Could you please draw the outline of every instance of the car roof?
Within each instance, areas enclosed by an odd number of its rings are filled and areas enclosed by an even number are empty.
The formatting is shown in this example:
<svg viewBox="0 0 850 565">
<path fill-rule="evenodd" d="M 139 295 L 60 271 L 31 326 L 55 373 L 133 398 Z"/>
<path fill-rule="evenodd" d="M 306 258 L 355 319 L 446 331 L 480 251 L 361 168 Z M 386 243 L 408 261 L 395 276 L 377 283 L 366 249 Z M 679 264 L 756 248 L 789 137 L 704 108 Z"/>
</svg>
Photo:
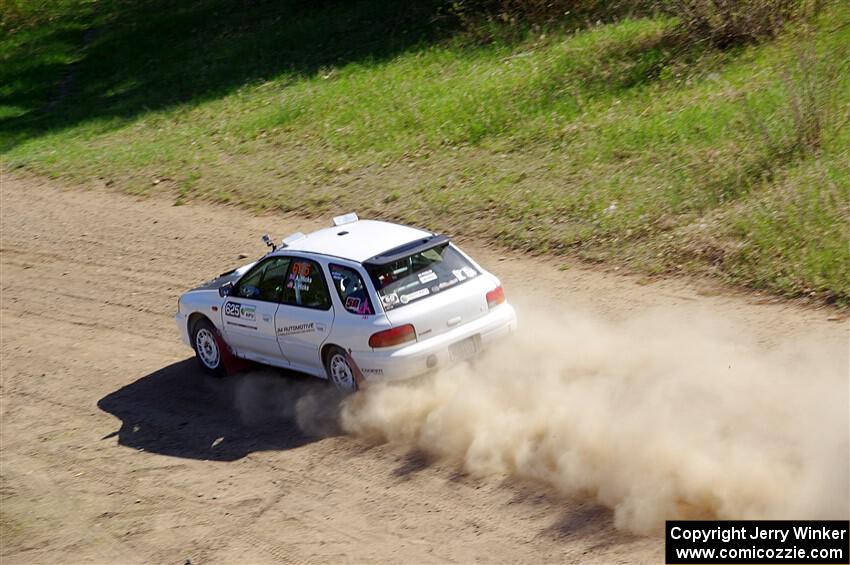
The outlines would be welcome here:
<svg viewBox="0 0 850 565">
<path fill-rule="evenodd" d="M 360 220 L 350 223 L 318 230 L 293 241 L 285 247 L 279 249 L 278 252 L 299 251 L 333 256 L 358 262 L 362 262 L 381 253 L 419 239 L 433 235 L 431 232 L 388 222 L 369 220 Z"/>
</svg>

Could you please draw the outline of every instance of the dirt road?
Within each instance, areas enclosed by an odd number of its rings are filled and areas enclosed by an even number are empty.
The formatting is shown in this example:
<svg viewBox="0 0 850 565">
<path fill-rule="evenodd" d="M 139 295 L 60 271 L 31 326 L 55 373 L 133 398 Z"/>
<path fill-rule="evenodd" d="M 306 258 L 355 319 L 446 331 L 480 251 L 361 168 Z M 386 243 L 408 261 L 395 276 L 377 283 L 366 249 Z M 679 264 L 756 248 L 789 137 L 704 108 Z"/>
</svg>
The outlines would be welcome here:
<svg viewBox="0 0 850 565">
<path fill-rule="evenodd" d="M 588 500 L 566 498 L 544 486 L 507 477 L 472 478 L 450 461 L 433 462 L 395 445 L 378 445 L 337 433 L 321 437 L 299 431 L 290 418 L 295 400 L 324 390 L 322 384 L 293 375 L 212 381 L 202 376 L 176 334 L 172 317 L 178 293 L 239 262 L 238 253 L 261 254 L 260 233 L 279 235 L 315 227 L 316 223 L 275 216 L 256 217 L 237 209 L 199 205 L 175 207 L 159 199 L 141 200 L 100 190 L 66 190 L 40 180 L 2 178 L 2 393 L 0 397 L 2 485 L 2 559 L 4 563 L 96 562 L 106 563 L 359 562 L 544 562 L 661 563 L 662 541 L 657 537 L 637 537 L 614 529 L 610 512 Z M 564 271 L 553 262 L 488 250 L 468 241 L 469 250 L 503 279 L 509 297 L 530 296 L 565 312 L 578 308 L 604 318 L 621 318 L 658 305 L 680 310 L 684 321 L 708 309 L 728 322 L 730 331 L 755 335 L 764 346 L 797 336 L 811 336 L 846 356 L 848 323 L 830 309 L 806 309 L 757 297 L 731 295 L 710 286 L 696 288 L 679 281 L 649 282 L 572 266 Z"/>
</svg>

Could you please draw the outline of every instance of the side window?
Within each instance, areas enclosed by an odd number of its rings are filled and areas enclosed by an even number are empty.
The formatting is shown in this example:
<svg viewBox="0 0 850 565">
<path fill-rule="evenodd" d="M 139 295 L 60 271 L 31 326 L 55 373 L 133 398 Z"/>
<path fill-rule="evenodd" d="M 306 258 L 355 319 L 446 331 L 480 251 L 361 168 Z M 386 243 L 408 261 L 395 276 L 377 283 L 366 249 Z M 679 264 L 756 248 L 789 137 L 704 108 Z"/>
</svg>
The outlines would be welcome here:
<svg viewBox="0 0 850 565">
<path fill-rule="evenodd" d="M 335 288 L 346 310 L 354 314 L 365 315 L 370 315 L 375 313 L 366 287 L 362 278 L 358 272 L 351 268 L 330 263 L 329 268 L 332 279 L 332 284 Z"/>
<path fill-rule="evenodd" d="M 281 257 L 274 257 L 263 262 L 252 269 L 240 280 L 234 294 L 239 297 L 272 302 L 279 302 L 284 288 L 286 272 L 290 262 L 289 258 Z"/>
<path fill-rule="evenodd" d="M 326 310 L 331 306 L 326 284 L 319 265 L 315 262 L 310 260 L 295 258 L 291 263 L 283 292 L 283 303 L 290 305 Z"/>
</svg>

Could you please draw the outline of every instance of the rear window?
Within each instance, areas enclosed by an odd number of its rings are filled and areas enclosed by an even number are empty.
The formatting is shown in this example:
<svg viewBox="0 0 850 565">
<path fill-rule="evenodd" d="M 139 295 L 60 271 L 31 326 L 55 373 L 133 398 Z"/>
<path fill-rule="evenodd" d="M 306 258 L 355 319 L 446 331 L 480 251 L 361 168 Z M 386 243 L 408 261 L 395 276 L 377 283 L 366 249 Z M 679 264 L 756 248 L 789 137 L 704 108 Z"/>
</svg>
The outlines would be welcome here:
<svg viewBox="0 0 850 565">
<path fill-rule="evenodd" d="M 370 268 L 369 272 L 385 310 L 391 310 L 440 292 L 479 275 L 478 271 L 457 251 L 448 244 L 413 254 L 405 258 L 383 266 Z"/>
</svg>

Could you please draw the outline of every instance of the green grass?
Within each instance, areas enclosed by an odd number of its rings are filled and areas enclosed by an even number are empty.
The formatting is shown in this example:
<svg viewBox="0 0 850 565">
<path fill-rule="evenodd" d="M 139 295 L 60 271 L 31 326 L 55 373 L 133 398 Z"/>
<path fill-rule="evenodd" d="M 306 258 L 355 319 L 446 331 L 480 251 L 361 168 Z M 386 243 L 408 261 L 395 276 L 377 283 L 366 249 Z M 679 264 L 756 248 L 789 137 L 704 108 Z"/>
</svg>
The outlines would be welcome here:
<svg viewBox="0 0 850 565">
<path fill-rule="evenodd" d="M 101 180 L 129 193 L 168 193 L 179 204 L 195 199 L 242 204 L 258 209 L 328 215 L 349 210 L 494 240 L 530 252 L 566 254 L 654 273 L 709 273 L 730 282 L 789 296 L 811 295 L 844 304 L 850 301 L 848 133 L 845 125 L 850 111 L 850 34 L 845 5 L 830 3 L 815 22 L 795 24 L 774 41 L 722 51 L 686 41 L 673 20 L 656 17 L 625 19 L 586 26 L 569 23 L 511 33 L 483 45 L 442 15 L 443 2 L 417 3 L 415 11 L 392 2 L 306 3 L 198 1 L 167 9 L 165 2 L 66 1 L 11 26 L 0 43 L 0 151 L 6 166 L 76 181 Z M 802 129 L 815 133 L 799 142 Z"/>
</svg>

